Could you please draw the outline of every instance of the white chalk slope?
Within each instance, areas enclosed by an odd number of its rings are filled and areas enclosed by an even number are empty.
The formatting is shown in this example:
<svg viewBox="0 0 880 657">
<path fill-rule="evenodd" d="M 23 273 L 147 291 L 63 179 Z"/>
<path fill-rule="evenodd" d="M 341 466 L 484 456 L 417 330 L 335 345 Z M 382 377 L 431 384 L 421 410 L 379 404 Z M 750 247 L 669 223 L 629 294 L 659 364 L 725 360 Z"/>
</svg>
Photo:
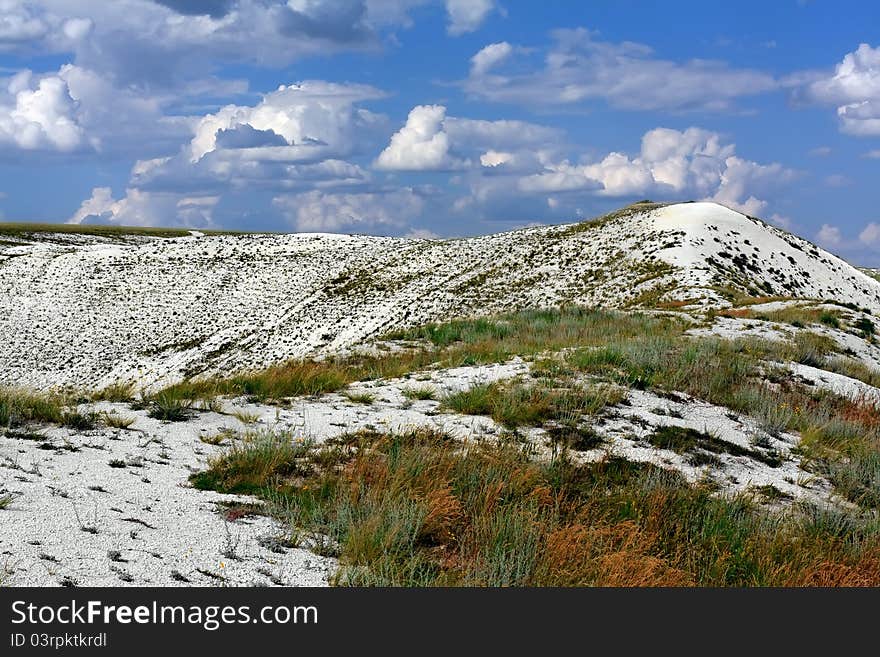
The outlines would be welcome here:
<svg viewBox="0 0 880 657">
<path fill-rule="evenodd" d="M 120 380 L 156 387 L 190 376 L 260 367 L 293 358 L 331 353 L 401 326 L 470 315 L 565 302 L 612 307 L 630 307 L 659 301 L 691 300 L 696 304 L 725 305 L 723 291 L 845 301 L 880 312 L 880 282 L 803 239 L 714 203 L 689 203 L 663 206 L 646 204 L 632 206 L 591 223 L 540 227 L 468 239 L 432 240 L 320 234 L 260 235 L 195 235 L 183 238 L 115 241 L 104 238 L 52 239 L 51 235 L 35 235 L 28 243 L 0 248 L 0 383 L 46 387 L 69 386 L 95 388 Z"/>
</svg>

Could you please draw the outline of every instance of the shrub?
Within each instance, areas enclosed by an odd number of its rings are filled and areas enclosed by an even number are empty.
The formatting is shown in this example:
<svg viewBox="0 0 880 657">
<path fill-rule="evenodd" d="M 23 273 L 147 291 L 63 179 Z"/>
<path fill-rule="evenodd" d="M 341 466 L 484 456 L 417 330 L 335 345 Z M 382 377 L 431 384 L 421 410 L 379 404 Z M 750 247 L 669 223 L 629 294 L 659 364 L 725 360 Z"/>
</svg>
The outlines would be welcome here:
<svg viewBox="0 0 880 657">
<path fill-rule="evenodd" d="M 189 420 L 193 414 L 192 407 L 194 399 L 181 397 L 173 392 L 167 390 L 161 392 L 150 398 L 148 415 L 152 418 L 164 421 L 173 422 L 179 422 Z"/>
</svg>

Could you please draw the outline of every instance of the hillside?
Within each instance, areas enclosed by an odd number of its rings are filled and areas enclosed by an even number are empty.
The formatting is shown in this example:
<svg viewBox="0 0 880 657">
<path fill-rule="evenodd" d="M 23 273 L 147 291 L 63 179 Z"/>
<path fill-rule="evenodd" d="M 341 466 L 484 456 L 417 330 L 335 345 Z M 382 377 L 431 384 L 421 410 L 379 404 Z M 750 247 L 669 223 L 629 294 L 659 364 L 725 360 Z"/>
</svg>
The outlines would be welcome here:
<svg viewBox="0 0 880 657">
<path fill-rule="evenodd" d="M 783 297 L 840 301 L 880 313 L 880 282 L 804 240 L 714 203 L 638 204 L 587 223 L 532 228 L 469 239 L 432 240 L 317 234 L 259 235 L 192 235 L 162 239 L 148 235 L 79 234 L 61 239 L 46 231 L 23 234 L 0 245 L 0 332 L 6 340 L 0 356 L 0 381 L 43 388 L 66 386 L 98 388 L 119 381 L 154 387 L 194 376 L 265 367 L 285 360 L 338 352 L 398 328 L 459 316 L 494 313 L 529 307 L 568 304 L 614 308 L 649 307 L 726 307 L 741 297 Z"/>
<path fill-rule="evenodd" d="M 880 585 L 880 450 L 880 282 L 800 238 L 712 203 L 674 205 L 638 204 L 593 221 L 458 240 L 415 240 L 339 235 L 228 235 L 11 231 L 0 252 L 0 551 L 0 585 L 636 585 L 777 586 Z"/>
</svg>

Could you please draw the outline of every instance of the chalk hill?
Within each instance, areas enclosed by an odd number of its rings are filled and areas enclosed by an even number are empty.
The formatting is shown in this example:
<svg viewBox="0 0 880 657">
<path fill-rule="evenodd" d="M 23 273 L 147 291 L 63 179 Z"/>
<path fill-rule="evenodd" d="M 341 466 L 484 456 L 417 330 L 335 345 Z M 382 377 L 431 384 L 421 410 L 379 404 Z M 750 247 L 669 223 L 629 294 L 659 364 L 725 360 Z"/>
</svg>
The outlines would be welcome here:
<svg viewBox="0 0 880 657">
<path fill-rule="evenodd" d="M 571 303 L 609 307 L 703 308 L 728 305 L 735 296 L 773 296 L 842 301 L 880 313 L 880 282 L 804 239 L 714 203 L 652 204 L 640 203 L 585 223 L 538 227 L 467 239 L 433 240 L 323 234 L 194 235 L 170 238 L 116 235 L 61 235 L 38 231 L 0 242 L 0 383 L 50 387 L 56 386 L 101 387 L 114 381 L 132 381 L 142 386 L 166 384 L 188 376 L 257 368 L 288 359 L 335 352 L 401 326 L 525 307 Z"/>
</svg>

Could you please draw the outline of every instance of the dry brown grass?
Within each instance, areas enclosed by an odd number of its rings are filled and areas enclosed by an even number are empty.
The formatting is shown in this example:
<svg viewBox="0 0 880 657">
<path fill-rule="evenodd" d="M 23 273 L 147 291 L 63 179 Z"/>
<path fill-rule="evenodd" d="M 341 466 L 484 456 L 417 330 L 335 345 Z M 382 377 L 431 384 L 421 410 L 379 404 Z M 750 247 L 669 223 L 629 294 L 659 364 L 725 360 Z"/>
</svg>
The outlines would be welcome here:
<svg viewBox="0 0 880 657">
<path fill-rule="evenodd" d="M 342 566 L 336 582 L 348 585 L 605 586 L 880 586 L 880 527 L 869 516 L 806 510 L 768 511 L 747 497 L 723 498 L 656 467 L 609 458 L 597 463 L 576 466 L 562 458 L 551 463 L 530 462 L 514 445 L 462 445 L 438 433 L 423 431 L 402 435 L 359 434 L 338 442 L 352 449 L 323 459 L 321 449 L 263 436 L 240 444 L 211 463 L 213 469 L 194 478 L 194 484 L 227 492 L 252 492 L 271 500 L 272 512 L 289 525 L 295 537 L 317 532 L 334 540 Z"/>
<path fill-rule="evenodd" d="M 676 586 L 691 586 L 695 583 L 690 575 L 671 565 L 669 560 L 650 553 L 658 541 L 631 520 L 607 525 L 591 526 L 583 524 L 571 524 L 551 532 L 547 537 L 543 556 L 540 566 L 543 570 L 541 578 L 547 586 L 581 586 L 585 585 L 619 587 Z"/>
</svg>

